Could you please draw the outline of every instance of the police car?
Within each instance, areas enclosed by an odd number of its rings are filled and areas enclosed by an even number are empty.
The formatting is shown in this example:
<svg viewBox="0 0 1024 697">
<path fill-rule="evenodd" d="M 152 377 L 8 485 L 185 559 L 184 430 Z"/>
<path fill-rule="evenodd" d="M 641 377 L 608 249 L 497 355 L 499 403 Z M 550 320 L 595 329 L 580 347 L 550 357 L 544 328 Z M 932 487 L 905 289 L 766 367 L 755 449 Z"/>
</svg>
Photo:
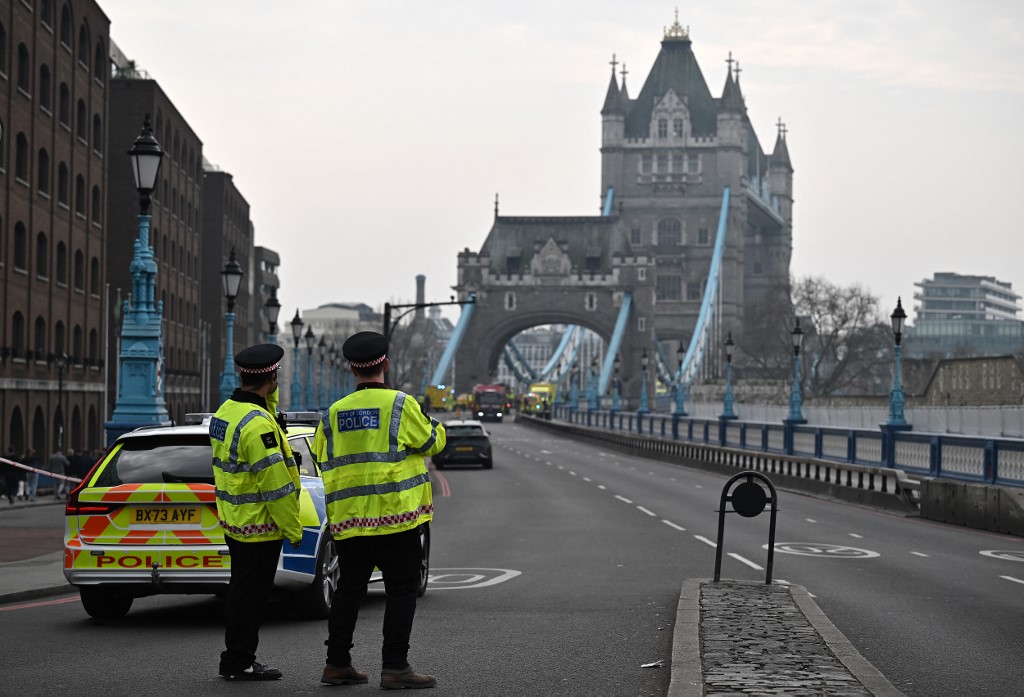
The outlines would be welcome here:
<svg viewBox="0 0 1024 697">
<path fill-rule="evenodd" d="M 71 584 L 79 588 L 83 608 L 96 619 L 117 619 L 128 613 L 135 598 L 161 594 L 225 594 L 230 580 L 230 557 L 217 517 L 209 433 L 209 414 L 188 415 L 185 426 L 146 426 L 121 436 L 87 476 L 68 496 L 66 508 L 64 575 Z M 301 482 L 300 513 L 303 535 L 299 549 L 284 543 L 275 578 L 275 596 L 293 603 L 303 616 L 327 618 L 339 576 L 339 561 L 328 530 L 323 485 L 309 449 L 319 416 L 316 412 L 288 413 L 287 437 L 298 461 Z M 426 593 L 430 544 L 428 524 L 420 527 L 422 551 L 420 595 Z M 380 573 L 375 571 L 370 581 L 381 581 Z"/>
</svg>

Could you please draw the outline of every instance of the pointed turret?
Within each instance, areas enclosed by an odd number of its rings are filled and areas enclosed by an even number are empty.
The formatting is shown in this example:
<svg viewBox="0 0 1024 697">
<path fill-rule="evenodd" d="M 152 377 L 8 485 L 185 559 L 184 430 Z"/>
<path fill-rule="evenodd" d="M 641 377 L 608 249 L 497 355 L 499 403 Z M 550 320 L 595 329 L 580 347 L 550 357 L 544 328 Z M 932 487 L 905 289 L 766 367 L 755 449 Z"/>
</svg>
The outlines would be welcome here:
<svg viewBox="0 0 1024 697">
<path fill-rule="evenodd" d="M 614 54 L 611 63 L 611 76 L 605 100 L 601 112 L 603 125 L 602 134 L 602 146 L 607 147 L 621 144 L 624 137 L 625 119 L 628 109 L 628 98 L 624 99 L 616 78 L 616 67 L 618 63 Z"/>
<path fill-rule="evenodd" d="M 733 80 L 732 71 L 728 70 L 727 75 L 720 102 L 722 110 L 735 111 L 743 112 L 745 108 L 742 95 L 737 82 Z"/>
<path fill-rule="evenodd" d="M 624 111 L 622 111 L 621 96 L 615 73 L 615 69 L 613 65 L 610 81 L 603 106 L 601 112 L 602 117 L 614 114 L 620 114 L 624 115 Z"/>
<path fill-rule="evenodd" d="M 778 133 L 771 159 L 772 167 L 782 167 L 791 172 L 793 171 L 786 141 L 786 129 L 784 124 L 782 124 L 780 118 Z"/>
</svg>

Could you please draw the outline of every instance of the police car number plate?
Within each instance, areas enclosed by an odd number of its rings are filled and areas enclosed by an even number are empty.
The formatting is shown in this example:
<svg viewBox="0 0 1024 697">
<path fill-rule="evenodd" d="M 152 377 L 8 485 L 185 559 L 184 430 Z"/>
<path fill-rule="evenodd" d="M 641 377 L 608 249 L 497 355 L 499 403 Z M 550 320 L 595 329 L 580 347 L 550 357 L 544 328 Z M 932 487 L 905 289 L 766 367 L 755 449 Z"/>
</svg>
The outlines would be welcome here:
<svg viewBox="0 0 1024 697">
<path fill-rule="evenodd" d="M 200 524 L 200 509 L 195 507 L 131 507 L 131 522 L 138 524 Z"/>
<path fill-rule="evenodd" d="M 472 446 L 456 446 L 456 451 L 460 452 L 464 452 L 471 451 L 474 449 Z"/>
</svg>

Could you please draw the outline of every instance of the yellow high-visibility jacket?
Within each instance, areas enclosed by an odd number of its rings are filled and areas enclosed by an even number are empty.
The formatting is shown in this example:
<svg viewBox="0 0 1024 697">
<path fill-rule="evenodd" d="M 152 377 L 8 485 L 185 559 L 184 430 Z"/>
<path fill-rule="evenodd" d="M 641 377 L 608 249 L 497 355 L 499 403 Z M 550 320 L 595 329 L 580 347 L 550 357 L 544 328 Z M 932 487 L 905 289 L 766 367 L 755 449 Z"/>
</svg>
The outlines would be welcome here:
<svg viewBox="0 0 1024 697">
<path fill-rule="evenodd" d="M 445 431 L 441 423 L 425 414 L 414 398 L 400 391 L 377 387 L 360 389 L 334 403 L 323 417 L 315 433 L 311 454 L 320 464 L 331 534 L 336 541 L 350 537 L 397 533 L 414 528 L 432 519 L 433 508 L 431 486 L 424 458 L 443 450 L 445 443 Z"/>
<path fill-rule="evenodd" d="M 227 399 L 210 421 L 210 434 L 213 453 L 213 466 L 218 514 L 224 534 L 236 540 L 255 542 L 285 539 L 298 543 L 303 535 L 299 517 L 299 494 L 301 487 L 297 466 L 286 436 L 270 413 L 258 404 Z"/>
</svg>

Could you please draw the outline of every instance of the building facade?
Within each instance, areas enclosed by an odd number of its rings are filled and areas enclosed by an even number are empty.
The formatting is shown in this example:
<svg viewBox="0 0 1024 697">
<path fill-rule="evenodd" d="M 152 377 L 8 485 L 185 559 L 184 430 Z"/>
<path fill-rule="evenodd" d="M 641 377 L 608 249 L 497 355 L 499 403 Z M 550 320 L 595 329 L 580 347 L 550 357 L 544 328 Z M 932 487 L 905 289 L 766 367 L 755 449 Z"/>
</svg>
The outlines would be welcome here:
<svg viewBox="0 0 1024 697">
<path fill-rule="evenodd" d="M 109 227 L 106 210 L 110 21 L 95 2 L 41 0 L 32 3 L 11 0 L 0 2 L 0 118 L 3 130 L 0 142 L 0 335 L 0 445 L 19 454 L 31 446 L 45 458 L 58 447 L 93 450 L 101 446 L 101 424 L 105 417 L 104 377 L 111 365 L 104 355 L 105 244 Z"/>
</svg>

